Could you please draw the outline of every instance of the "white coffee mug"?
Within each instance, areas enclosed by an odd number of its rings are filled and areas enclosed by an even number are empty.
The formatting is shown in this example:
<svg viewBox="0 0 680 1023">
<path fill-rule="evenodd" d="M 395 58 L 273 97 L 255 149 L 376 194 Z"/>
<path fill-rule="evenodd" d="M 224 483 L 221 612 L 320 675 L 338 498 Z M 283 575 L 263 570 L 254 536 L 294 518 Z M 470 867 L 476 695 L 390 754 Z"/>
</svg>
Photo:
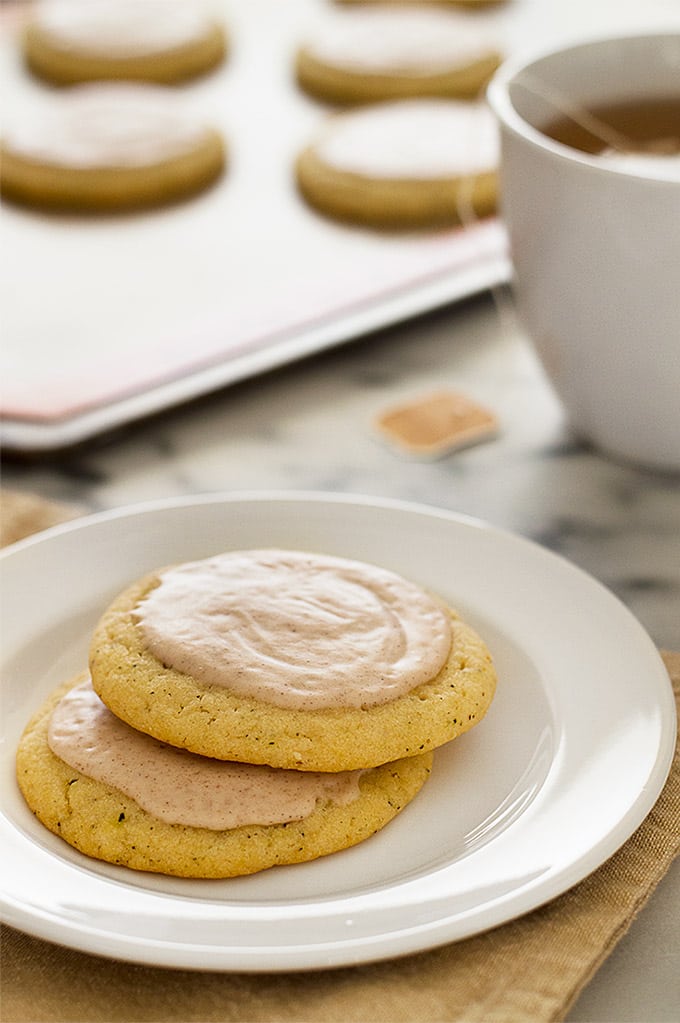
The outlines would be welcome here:
<svg viewBox="0 0 680 1023">
<path fill-rule="evenodd" d="M 498 119 L 501 133 L 501 205 L 509 233 L 518 307 L 541 360 L 576 434 L 615 457 L 664 471 L 680 471 L 680 158 L 609 161 L 554 141 L 542 131 L 566 109 L 591 111 L 613 103 L 680 97 L 680 30 L 659 34 L 590 40 L 525 60 L 509 61 L 498 71 L 489 88 L 488 100 Z"/>
</svg>

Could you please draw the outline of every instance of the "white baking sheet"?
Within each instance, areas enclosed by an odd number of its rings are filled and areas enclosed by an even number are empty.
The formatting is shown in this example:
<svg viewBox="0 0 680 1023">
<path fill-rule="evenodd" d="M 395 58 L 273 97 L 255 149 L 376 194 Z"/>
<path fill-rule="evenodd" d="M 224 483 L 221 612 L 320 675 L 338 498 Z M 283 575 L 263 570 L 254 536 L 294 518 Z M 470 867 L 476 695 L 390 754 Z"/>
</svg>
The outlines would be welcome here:
<svg viewBox="0 0 680 1023">
<path fill-rule="evenodd" d="M 176 90 L 178 99 L 223 128 L 230 150 L 230 167 L 223 180 L 202 196 L 167 209 L 121 216 L 82 218 L 38 213 L 5 204 L 2 215 L 2 440 L 7 449 L 52 449 L 78 442 L 106 429 L 471 294 L 509 278 L 504 231 L 496 219 L 458 230 L 391 236 L 334 224 L 307 208 L 296 194 L 292 173 L 294 157 L 330 110 L 298 92 L 291 73 L 295 47 L 314 19 L 337 16 L 332 3 L 315 0 L 250 0 L 218 4 L 232 35 L 232 52 L 222 70 Z M 27 74 L 20 61 L 16 36 L 22 5 L 6 3 L 0 43 L 0 88 L 7 104 L 42 101 L 50 90 Z"/>
</svg>

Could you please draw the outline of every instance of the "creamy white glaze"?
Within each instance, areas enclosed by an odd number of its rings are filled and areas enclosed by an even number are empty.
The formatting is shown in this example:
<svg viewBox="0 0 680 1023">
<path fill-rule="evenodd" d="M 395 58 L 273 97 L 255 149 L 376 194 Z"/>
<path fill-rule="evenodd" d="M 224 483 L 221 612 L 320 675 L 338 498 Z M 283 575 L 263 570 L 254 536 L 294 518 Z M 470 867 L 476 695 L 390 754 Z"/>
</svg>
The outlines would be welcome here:
<svg viewBox="0 0 680 1023">
<path fill-rule="evenodd" d="M 359 72 L 366 75 L 393 73 L 417 77 L 459 69 L 498 52 L 498 47 L 492 35 L 479 24 L 463 14 L 429 10 L 391 11 L 358 11 L 320 23 L 304 44 L 304 50 L 320 61 L 330 66 Z"/>
<path fill-rule="evenodd" d="M 97 84 L 76 87 L 15 114 L 3 129 L 3 144 L 9 150 L 24 157 L 59 166 L 79 168 L 142 167 L 178 156 L 195 148 L 206 135 L 207 128 L 182 109 L 174 93 L 161 87 L 131 84 Z"/>
<path fill-rule="evenodd" d="M 423 180 L 445 177 L 454 177 L 495 170 L 499 153 L 497 125 L 491 112 L 484 104 L 451 100 L 419 99 L 380 103 L 331 118 L 314 146 L 319 159 L 337 169 L 374 178 Z"/>
<path fill-rule="evenodd" d="M 53 711 L 48 727 L 48 743 L 53 753 L 68 765 L 86 776 L 115 788 L 132 799 L 152 816 L 168 823 L 219 830 L 248 825 L 270 825 L 304 819 L 316 809 L 319 800 L 329 800 L 337 805 L 346 805 L 359 797 L 360 770 L 332 774 L 275 769 L 263 766 L 214 760 L 166 745 L 133 729 L 112 714 L 94 691 L 89 678 L 69 691 Z"/>
<path fill-rule="evenodd" d="M 163 52 L 195 41 L 204 37 L 214 21 L 201 3 L 194 0 L 43 0 L 32 9 L 32 22 L 44 32 L 49 34 L 51 43 L 66 51 L 86 52 L 104 57 L 123 58 Z"/>
<path fill-rule="evenodd" d="M 389 571 L 353 560 L 291 551 L 267 550 L 232 552 L 164 571 L 160 582 L 134 611 L 146 646 L 161 662 L 203 682 L 224 686 L 238 696 L 261 700 L 278 706 L 305 709 L 370 706 L 385 703 L 432 679 L 446 662 L 451 647 L 451 624 L 449 611 L 418 586 Z"/>
</svg>

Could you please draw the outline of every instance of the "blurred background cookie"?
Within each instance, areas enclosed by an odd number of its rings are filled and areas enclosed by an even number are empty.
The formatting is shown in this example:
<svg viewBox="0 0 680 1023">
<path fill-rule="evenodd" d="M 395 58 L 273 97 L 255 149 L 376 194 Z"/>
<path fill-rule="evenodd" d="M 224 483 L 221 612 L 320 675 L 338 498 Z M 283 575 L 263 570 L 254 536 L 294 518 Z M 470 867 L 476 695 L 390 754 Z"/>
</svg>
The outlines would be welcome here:
<svg viewBox="0 0 680 1023">
<path fill-rule="evenodd" d="M 396 228 L 420 228 L 459 223 L 495 212 L 497 200 L 497 175 L 498 143 L 495 122 L 486 105 L 462 101 L 426 99 L 397 101 L 377 104 L 330 117 L 317 138 L 301 154 L 296 163 L 297 182 L 302 195 L 312 206 L 336 219 L 375 227 Z"/>
<path fill-rule="evenodd" d="M 43 0 L 33 7 L 23 37 L 24 56 L 29 68 L 38 76 L 52 83 L 63 84 L 112 79 L 137 80 L 168 84 L 185 80 L 207 72 L 221 63 L 228 49 L 225 27 L 200 4 L 183 0 Z"/>
<path fill-rule="evenodd" d="M 420 96 L 466 98 L 477 97 L 503 59 L 498 44 L 484 27 L 468 15 L 432 9 L 381 9 L 355 11 L 320 24 L 299 49 L 296 59 L 296 75 L 299 85 L 312 96 L 332 103 L 349 104 Z"/>
<path fill-rule="evenodd" d="M 74 211 L 114 211 L 161 204 L 183 198 L 207 187 L 221 174 L 225 163 L 225 147 L 221 134 L 178 107 L 175 97 L 160 87 L 129 84 L 82 85 L 60 96 L 47 98 L 43 105 L 15 115 L 6 128 L 0 147 L 0 189 L 5 198 L 35 206 Z"/>
</svg>

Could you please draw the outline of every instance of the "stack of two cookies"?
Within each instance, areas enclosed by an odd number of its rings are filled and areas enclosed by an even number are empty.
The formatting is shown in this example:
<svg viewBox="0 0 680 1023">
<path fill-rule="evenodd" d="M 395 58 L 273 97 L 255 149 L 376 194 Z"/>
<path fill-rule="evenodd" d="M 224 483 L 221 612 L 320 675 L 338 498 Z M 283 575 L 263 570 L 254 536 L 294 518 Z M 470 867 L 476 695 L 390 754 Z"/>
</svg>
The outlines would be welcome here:
<svg viewBox="0 0 680 1023">
<path fill-rule="evenodd" d="M 54 693 L 24 731 L 17 757 L 18 780 L 26 801 L 43 824 L 85 854 L 133 868 L 189 877 L 228 877 L 312 859 L 358 843 L 384 826 L 418 793 L 430 774 L 433 750 L 471 727 L 483 717 L 495 693 L 495 672 L 484 642 L 439 600 L 395 573 L 356 561 L 293 551 L 260 550 L 233 552 L 152 573 L 126 589 L 103 614 L 92 636 L 90 674 L 70 682 Z"/>
</svg>

